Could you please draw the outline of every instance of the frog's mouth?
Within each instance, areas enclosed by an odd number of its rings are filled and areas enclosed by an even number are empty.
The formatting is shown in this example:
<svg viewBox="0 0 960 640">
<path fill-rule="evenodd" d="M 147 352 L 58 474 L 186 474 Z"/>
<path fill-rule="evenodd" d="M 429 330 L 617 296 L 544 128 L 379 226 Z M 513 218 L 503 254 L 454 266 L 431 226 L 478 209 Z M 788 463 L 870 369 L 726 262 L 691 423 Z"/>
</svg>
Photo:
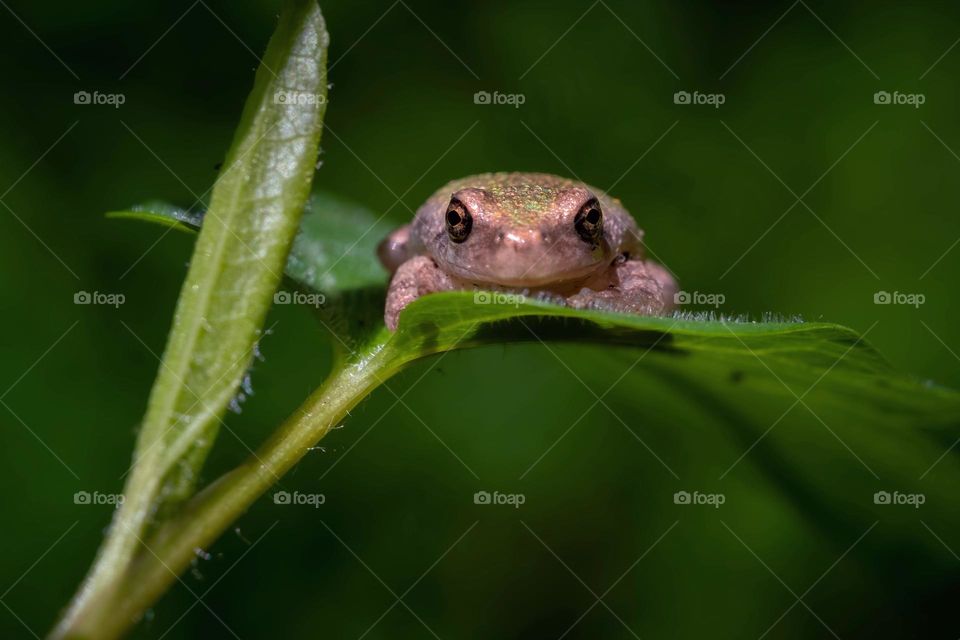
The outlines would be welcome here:
<svg viewBox="0 0 960 640">
<path fill-rule="evenodd" d="M 604 261 L 560 270 L 535 269 L 525 265 L 521 268 L 514 268 L 509 265 L 497 264 L 490 265 L 488 269 L 472 269 L 461 266 L 451 266 L 447 271 L 467 285 L 497 289 L 505 287 L 516 289 L 543 289 L 559 292 L 566 290 L 576 291 L 589 280 L 595 277 L 604 266 Z"/>
</svg>

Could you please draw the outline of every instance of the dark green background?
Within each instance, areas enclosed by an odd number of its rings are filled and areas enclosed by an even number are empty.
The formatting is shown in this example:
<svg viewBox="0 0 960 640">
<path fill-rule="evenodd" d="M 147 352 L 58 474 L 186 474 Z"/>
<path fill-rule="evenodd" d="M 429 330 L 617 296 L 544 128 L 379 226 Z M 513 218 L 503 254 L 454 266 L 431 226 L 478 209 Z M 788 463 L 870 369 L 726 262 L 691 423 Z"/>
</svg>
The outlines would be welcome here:
<svg viewBox="0 0 960 640">
<path fill-rule="evenodd" d="M 798 314 L 857 328 L 901 371 L 960 388 L 956 280 L 960 267 L 958 200 L 960 48 L 960 7 L 944 3 L 512 2 L 426 2 L 323 2 L 331 37 L 331 95 L 317 184 L 403 222 L 436 187 L 451 178 L 489 170 L 535 170 L 574 175 L 620 197 L 646 230 L 649 247 L 677 274 L 684 290 L 724 294 L 723 312 Z M 603 406 L 592 409 L 522 481 L 518 479 L 595 400 L 582 382 L 602 394 L 636 358 L 593 349 L 526 346 L 454 354 L 418 365 L 390 383 L 412 411 L 381 389 L 282 482 L 284 490 L 326 494 L 322 508 L 278 506 L 266 497 L 163 600 L 135 636 L 160 638 L 207 588 L 211 591 L 165 637 L 231 637 L 221 620 L 240 637 L 360 637 L 415 582 L 403 602 L 442 638 L 558 637 L 668 529 L 668 533 L 582 621 L 566 637 L 632 637 L 616 616 L 642 638 L 759 636 L 870 527 L 879 523 L 807 596 L 784 617 L 766 638 L 830 637 L 817 615 L 841 637 L 955 637 L 960 534 L 939 510 L 876 513 L 869 492 L 885 487 L 808 413 L 798 407 L 771 433 L 779 458 L 836 490 L 830 511 L 785 490 L 752 452 L 723 482 L 716 479 L 747 447 L 680 392 L 670 412 L 643 411 L 643 399 L 615 387 L 605 399 L 683 479 L 678 482 Z M 110 516 L 110 507 L 74 505 L 74 491 L 119 492 L 169 321 L 192 245 L 188 237 L 141 224 L 104 220 L 102 213 L 156 197 L 188 206 L 212 184 L 279 10 L 274 3 L 16 3 L 0 9 L 0 53 L 5 80 L 0 116 L 0 272 L 3 331 L 0 376 L 3 505 L 0 637 L 43 636 L 87 569 Z M 305 309 L 275 308 L 253 377 L 254 395 L 219 440 L 205 479 L 237 463 L 321 381 L 329 363 L 327 340 Z M 398 604 L 365 637 L 431 637 L 412 612 Z M 674 506 L 671 495 L 679 489 L 724 492 L 728 503 L 718 510 Z M 482 489 L 526 494 L 519 509 L 474 506 L 472 494 Z M 73 305 L 79 290 L 124 293 L 122 308 Z M 73 104 L 78 90 L 125 94 L 122 108 Z M 675 105 L 678 90 L 725 94 L 722 107 Z M 873 104 L 878 90 L 924 94 L 922 107 Z M 924 294 L 920 307 L 874 305 L 879 290 Z M 473 103 L 480 90 L 524 94 L 521 108 Z M 654 394 L 673 394 L 642 364 L 634 373 Z M 758 417 L 761 433 L 793 402 L 786 398 Z M 936 470 L 917 485 L 949 496 Z M 914 479 L 934 461 L 909 462 Z M 873 467 L 892 462 L 860 450 Z"/>
</svg>

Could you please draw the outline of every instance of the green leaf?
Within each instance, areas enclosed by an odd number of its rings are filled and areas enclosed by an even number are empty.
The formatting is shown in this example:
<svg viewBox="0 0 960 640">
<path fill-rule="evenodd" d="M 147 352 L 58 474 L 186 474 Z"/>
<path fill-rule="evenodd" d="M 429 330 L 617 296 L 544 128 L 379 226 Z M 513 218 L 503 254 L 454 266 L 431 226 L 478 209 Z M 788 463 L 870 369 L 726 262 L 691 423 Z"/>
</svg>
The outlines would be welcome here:
<svg viewBox="0 0 960 640">
<path fill-rule="evenodd" d="M 285 275 L 299 287 L 334 297 L 346 292 L 373 287 L 383 288 L 389 275 L 375 258 L 376 246 L 393 229 L 389 224 L 376 217 L 366 208 L 345 198 L 324 192 L 315 192 L 308 201 L 295 239 L 285 266 Z M 203 220 L 203 214 L 192 214 L 175 206 L 158 201 L 153 201 L 125 210 L 106 213 L 109 218 L 145 221 L 192 233 L 199 230 Z"/>
<path fill-rule="evenodd" d="M 851 329 L 836 324 L 793 321 L 754 322 L 743 318 L 713 318 L 709 313 L 678 313 L 671 317 L 648 317 L 573 309 L 532 301 L 514 305 L 478 303 L 474 292 L 446 292 L 423 297 L 402 312 L 398 330 L 394 335 L 383 329 L 369 350 L 390 352 L 397 363 L 405 363 L 425 355 L 458 348 L 517 342 L 551 343 L 556 342 L 592 343 L 623 349 L 648 351 L 649 364 L 666 365 L 693 388 L 735 380 L 738 390 L 754 394 L 754 398 L 800 395 L 817 382 L 818 401 L 841 405 L 880 424 L 907 416 L 929 425 L 955 425 L 960 419 L 960 393 L 921 382 L 895 371 L 872 346 Z"/>
<path fill-rule="evenodd" d="M 388 223 L 376 218 L 366 208 L 342 198 L 323 193 L 315 193 L 304 216 L 286 267 L 286 274 L 303 287 L 332 296 L 348 291 L 372 287 L 384 287 L 389 275 L 376 258 L 376 246 L 393 229 Z"/>
<path fill-rule="evenodd" d="M 169 474 L 166 497 L 174 499 L 191 493 L 198 468 L 215 437 L 220 417 L 231 401 L 248 366 L 308 196 L 318 150 L 327 88 L 325 65 L 327 35 L 315 2 L 289 2 L 257 73 L 254 89 L 247 101 L 238 131 L 216 182 L 177 309 L 168 344 L 150 401 L 137 453 L 156 446 L 163 451 Z M 284 98 L 280 95 L 312 97 L 313 102 Z M 188 466 L 178 464 L 190 453 L 194 463 Z"/>
<path fill-rule="evenodd" d="M 763 437 L 769 426 L 763 411 L 797 398 L 825 416 L 844 416 L 847 424 L 868 426 L 843 433 L 857 450 L 876 452 L 878 446 L 915 459 L 935 459 L 949 443 L 944 441 L 960 421 L 960 393 L 919 382 L 897 372 L 853 330 L 833 324 L 784 321 L 753 322 L 734 318 L 715 319 L 706 314 L 679 314 L 673 317 L 645 317 L 570 309 L 538 302 L 525 302 L 515 305 L 481 304 L 473 292 L 449 292 L 424 296 L 402 312 L 398 330 L 391 334 L 378 319 L 361 346 L 352 348 L 326 381 L 247 462 L 218 480 L 191 501 L 186 509 L 156 532 L 150 543 L 162 561 L 147 560 L 130 579 L 131 600 L 148 606 L 158 588 L 171 584 L 170 566 L 179 571 L 190 563 L 196 548 L 206 548 L 357 405 L 368 394 L 411 362 L 445 351 L 511 342 L 543 343 L 552 352 L 551 344 L 565 342 L 604 345 L 603 355 L 633 364 L 623 386 L 633 391 L 633 403 L 654 415 L 677 416 L 691 411 L 703 414 L 695 424 L 676 424 L 676 429 L 718 428 L 747 445 Z M 809 468 L 799 469 L 767 442 L 757 447 L 756 457 L 769 478 L 813 510 L 830 492 Z M 886 480 L 905 478 L 893 461 L 881 470 Z M 379 307 L 361 306 L 364 314 L 382 313 L 382 294 Z M 717 438 L 717 433 L 684 434 L 697 439 Z M 353 314 L 354 323 L 372 323 L 371 318 Z M 346 345 L 359 343 L 353 336 L 338 335 Z M 857 487 L 864 496 L 877 487 Z M 657 390 L 664 385 L 674 390 L 669 395 Z M 646 384 L 652 376 L 659 386 Z"/>
<path fill-rule="evenodd" d="M 285 267 L 289 287 L 321 294 L 324 302 L 317 311 L 318 320 L 336 337 L 334 348 L 338 357 L 343 357 L 345 352 L 359 348 L 380 324 L 384 290 L 389 276 L 376 258 L 377 245 L 393 228 L 364 207 L 341 197 L 322 192 L 313 193 L 307 206 Z M 204 216 L 190 214 L 170 204 L 154 201 L 128 210 L 107 213 L 110 218 L 139 220 L 177 228 L 192 233 L 200 228 Z"/>
<path fill-rule="evenodd" d="M 172 228 L 188 233 L 193 233 L 198 231 L 202 223 L 202 214 L 196 214 L 160 201 L 153 201 L 132 208 L 128 210 L 108 212 L 104 215 L 109 218 L 138 220 L 153 223 Z"/>
<path fill-rule="evenodd" d="M 182 500 L 192 494 L 199 471 L 216 436 L 221 417 L 234 396 L 251 359 L 266 314 L 272 302 L 310 190 L 316 162 L 326 101 L 326 54 L 328 35 L 316 1 L 287 0 L 260 65 L 233 141 L 217 179 L 179 299 L 166 349 L 151 393 L 125 491 L 125 499 L 89 577 L 56 633 L 61 634 L 90 633 L 107 636 L 105 618 L 113 615 L 110 601 L 119 579 L 141 550 L 140 540 Z M 181 225 L 191 220 L 168 210 L 163 212 Z"/>
</svg>

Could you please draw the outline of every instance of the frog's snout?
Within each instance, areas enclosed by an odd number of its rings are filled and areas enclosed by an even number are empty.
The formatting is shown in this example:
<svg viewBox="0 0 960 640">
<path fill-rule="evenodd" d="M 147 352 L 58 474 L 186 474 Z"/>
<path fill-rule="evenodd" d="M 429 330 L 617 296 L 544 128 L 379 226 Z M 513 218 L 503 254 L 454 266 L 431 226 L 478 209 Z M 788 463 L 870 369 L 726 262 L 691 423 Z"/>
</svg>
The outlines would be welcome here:
<svg viewBox="0 0 960 640">
<path fill-rule="evenodd" d="M 521 231 L 498 232 L 495 239 L 496 243 L 500 245 L 501 249 L 515 252 L 528 251 L 532 248 L 537 247 L 545 243 L 548 236 L 545 232 L 538 230 L 525 230 Z"/>
</svg>

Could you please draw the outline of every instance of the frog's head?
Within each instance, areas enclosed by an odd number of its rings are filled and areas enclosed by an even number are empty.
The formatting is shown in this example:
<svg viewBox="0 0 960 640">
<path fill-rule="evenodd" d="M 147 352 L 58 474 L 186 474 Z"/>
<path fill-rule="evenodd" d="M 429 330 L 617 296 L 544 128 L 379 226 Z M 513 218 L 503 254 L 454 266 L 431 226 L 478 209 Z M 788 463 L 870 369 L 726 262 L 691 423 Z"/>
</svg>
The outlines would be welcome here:
<svg viewBox="0 0 960 640">
<path fill-rule="evenodd" d="M 608 265 L 621 249 L 625 228 L 623 217 L 630 218 L 617 202 L 581 183 L 542 174 L 494 174 L 452 184 L 434 195 L 418 213 L 415 233 L 442 270 L 469 282 L 517 287 L 537 287 L 585 279 Z"/>
</svg>

